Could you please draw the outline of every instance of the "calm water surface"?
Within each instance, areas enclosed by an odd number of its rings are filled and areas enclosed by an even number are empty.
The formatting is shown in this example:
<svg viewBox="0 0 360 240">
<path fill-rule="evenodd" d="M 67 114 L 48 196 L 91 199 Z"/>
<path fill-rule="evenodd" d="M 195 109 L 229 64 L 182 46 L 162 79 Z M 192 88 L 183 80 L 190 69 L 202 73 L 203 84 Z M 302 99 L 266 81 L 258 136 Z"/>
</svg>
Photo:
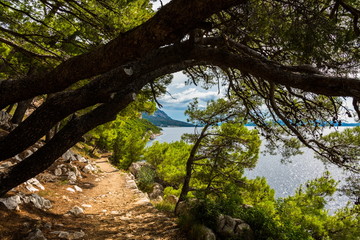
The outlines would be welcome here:
<svg viewBox="0 0 360 240">
<path fill-rule="evenodd" d="M 254 178 L 258 176 L 264 177 L 267 179 L 268 183 L 276 192 L 276 197 L 285 197 L 294 194 L 295 191 L 299 186 L 307 181 L 321 176 L 324 171 L 328 170 L 334 179 L 340 181 L 345 179 L 345 175 L 340 168 L 332 165 L 326 166 L 323 162 L 318 159 L 314 158 L 314 155 L 312 151 L 307 149 L 303 149 L 304 154 L 296 156 L 291 158 L 291 162 L 285 164 L 281 163 L 281 157 L 277 155 L 267 155 L 261 154 L 256 167 L 252 170 L 246 170 L 245 175 L 249 178 Z M 194 133 L 195 128 L 191 127 L 166 127 L 168 128 L 163 128 L 162 135 L 157 137 L 154 141 L 167 142 L 177 141 L 181 139 L 181 135 L 185 133 Z M 337 193 L 330 202 L 327 207 L 331 212 L 346 205 L 348 198 Z M 260 150 L 264 150 L 264 145 L 262 145 Z M 151 145 L 153 141 L 152 141 L 147 145 Z M 338 185 L 341 186 L 342 182 Z"/>
</svg>

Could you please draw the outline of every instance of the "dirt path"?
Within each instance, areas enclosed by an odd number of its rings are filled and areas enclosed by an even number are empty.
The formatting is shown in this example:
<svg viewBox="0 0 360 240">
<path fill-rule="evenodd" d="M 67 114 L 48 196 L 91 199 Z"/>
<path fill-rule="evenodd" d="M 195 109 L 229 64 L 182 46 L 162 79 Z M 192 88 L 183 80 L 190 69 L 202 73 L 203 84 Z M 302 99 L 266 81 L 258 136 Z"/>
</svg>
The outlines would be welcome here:
<svg viewBox="0 0 360 240">
<path fill-rule="evenodd" d="M 87 204 L 92 206 L 88 208 L 84 207 L 85 213 L 85 217 L 78 218 L 75 220 L 82 222 L 82 229 L 86 234 L 86 239 L 155 239 L 159 240 L 166 239 L 184 239 L 175 223 L 176 219 L 167 216 L 154 208 L 144 194 L 137 189 L 134 180 L 131 179 L 128 174 L 122 172 L 110 165 L 106 158 L 101 158 L 94 163 L 101 169 L 100 178 L 96 179 L 98 182 L 92 189 L 85 189 L 76 201 L 81 205 Z"/>
<path fill-rule="evenodd" d="M 83 179 L 79 185 L 84 191 L 70 194 L 66 189 L 71 185 L 54 183 L 46 186 L 46 191 L 42 193 L 46 199 L 50 199 L 53 203 L 53 208 L 46 212 L 38 210 L 38 212 L 21 210 L 20 212 L 10 214 L 3 217 L 2 221 L 12 221 L 12 219 L 16 219 L 17 224 L 26 225 L 30 219 L 35 220 L 35 224 L 31 221 L 32 228 L 39 228 L 44 234 L 47 239 L 61 239 L 58 232 L 66 232 L 71 233 L 82 232 L 86 235 L 80 239 L 97 239 L 102 240 L 121 239 L 128 240 L 132 239 L 137 240 L 151 239 L 158 240 L 165 240 L 186 239 L 177 227 L 175 218 L 170 217 L 154 208 L 146 197 L 137 189 L 134 180 L 131 179 L 128 174 L 120 171 L 110 165 L 105 157 L 95 161 L 96 165 L 100 168 L 100 173 L 96 176 Z M 67 212 L 75 206 L 78 206 L 84 209 L 84 213 L 76 217 Z M 11 239 L 24 239 L 22 238 L 8 238 Z"/>
</svg>

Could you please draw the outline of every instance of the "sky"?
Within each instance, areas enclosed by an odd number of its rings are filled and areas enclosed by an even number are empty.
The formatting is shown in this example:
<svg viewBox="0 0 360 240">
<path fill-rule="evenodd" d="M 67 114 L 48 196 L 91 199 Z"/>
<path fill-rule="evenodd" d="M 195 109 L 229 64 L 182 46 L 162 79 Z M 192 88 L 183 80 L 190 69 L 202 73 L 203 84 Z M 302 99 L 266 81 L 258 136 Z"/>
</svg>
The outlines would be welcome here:
<svg viewBox="0 0 360 240">
<path fill-rule="evenodd" d="M 207 101 L 219 98 L 224 96 L 225 92 L 224 90 L 219 92 L 217 86 L 214 87 L 207 90 L 204 89 L 199 86 L 195 86 L 194 84 L 188 85 L 184 84 L 187 80 L 187 76 L 179 72 L 174 74 L 173 82 L 167 88 L 168 93 L 158 99 L 159 103 L 164 107 L 160 109 L 168 114 L 172 118 L 177 120 L 186 121 L 187 117 L 184 115 L 184 111 L 186 110 L 189 103 L 193 101 L 194 98 L 198 98 L 200 108 L 201 107 L 205 107 Z"/>
</svg>

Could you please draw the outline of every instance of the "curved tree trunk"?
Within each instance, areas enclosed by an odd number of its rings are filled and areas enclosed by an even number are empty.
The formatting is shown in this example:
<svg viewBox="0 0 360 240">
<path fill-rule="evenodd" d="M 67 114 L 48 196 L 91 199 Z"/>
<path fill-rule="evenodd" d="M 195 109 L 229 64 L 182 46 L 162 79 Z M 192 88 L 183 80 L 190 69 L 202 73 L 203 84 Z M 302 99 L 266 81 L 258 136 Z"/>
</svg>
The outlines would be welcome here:
<svg viewBox="0 0 360 240">
<path fill-rule="evenodd" d="M 108 43 L 95 49 L 94 51 L 71 58 L 45 74 L 34 77 L 27 77 L 17 80 L 8 80 L 0 81 L 0 109 L 8 105 L 46 93 L 52 93 L 61 91 L 77 81 L 95 76 L 109 71 L 117 67 L 143 58 L 150 52 L 157 49 L 162 46 L 169 45 L 179 41 L 188 33 L 197 27 L 213 14 L 229 7 L 246 2 L 246 0 L 199 0 L 195 1 L 181 0 L 173 0 L 156 13 L 151 19 L 139 26 L 125 33 L 121 33 L 119 36 Z"/>
<path fill-rule="evenodd" d="M 141 89 L 143 87 L 153 79 L 164 75 L 170 73 L 178 71 L 188 66 L 193 65 L 193 61 L 182 62 L 187 59 L 187 56 L 182 56 L 178 54 L 180 49 L 184 49 L 188 48 L 187 44 L 183 44 L 179 46 L 172 46 L 162 49 L 142 60 L 133 64 L 134 74 L 129 76 L 124 71 L 122 67 L 117 68 L 107 73 L 100 76 L 84 87 L 71 91 L 66 91 L 55 94 L 50 98 L 7 136 L 0 144 L 0 161 L 14 156 L 28 147 L 32 145 L 39 139 L 48 133 L 54 125 L 69 115 L 79 110 L 93 105 L 102 102 L 108 101 L 112 94 L 117 91 L 128 92 Z M 159 69 L 159 64 L 164 67 Z"/>
<path fill-rule="evenodd" d="M 78 118 L 72 120 L 62 129 L 44 146 L 24 160 L 14 166 L 6 173 L 0 176 L 0 197 L 6 194 L 8 191 L 40 173 L 52 165 L 57 158 L 58 158 L 71 147 L 81 140 L 82 136 L 93 128 L 97 126 L 113 120 L 116 118 L 117 113 L 135 99 L 134 93 L 125 95 L 118 95 L 110 102 L 102 105 L 90 112 Z"/>
<path fill-rule="evenodd" d="M 183 186 L 180 194 L 178 202 L 176 204 L 175 209 L 175 213 L 177 212 L 179 203 L 186 200 L 188 194 L 190 190 L 190 182 L 192 174 L 192 167 L 195 160 L 195 156 L 202 140 L 205 136 L 205 134 L 210 125 L 205 125 L 202 130 L 199 137 L 192 148 L 190 154 L 186 163 L 186 174 L 184 180 Z"/>
</svg>

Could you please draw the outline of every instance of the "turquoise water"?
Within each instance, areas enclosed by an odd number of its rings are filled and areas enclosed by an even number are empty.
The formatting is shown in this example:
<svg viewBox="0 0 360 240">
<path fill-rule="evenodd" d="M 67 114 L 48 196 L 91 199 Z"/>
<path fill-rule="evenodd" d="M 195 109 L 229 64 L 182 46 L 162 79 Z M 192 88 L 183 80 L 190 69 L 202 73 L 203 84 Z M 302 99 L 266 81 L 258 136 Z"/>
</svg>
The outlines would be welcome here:
<svg viewBox="0 0 360 240">
<path fill-rule="evenodd" d="M 268 155 L 260 154 L 260 156 L 256 167 L 252 170 L 246 170 L 245 175 L 249 178 L 254 178 L 258 176 L 264 177 L 267 179 L 268 183 L 276 192 L 276 197 L 285 197 L 294 194 L 296 189 L 307 181 L 321 176 L 324 171 L 328 170 L 334 179 L 340 181 L 344 180 L 346 176 L 341 169 L 333 165 L 326 166 L 323 162 L 318 159 L 314 158 L 314 155 L 312 151 L 307 149 L 303 149 L 304 154 L 296 156 L 291 158 L 291 162 L 285 164 L 281 163 L 281 157 L 277 155 Z M 154 141 L 148 142 L 150 146 L 155 141 L 164 142 L 169 142 L 181 140 L 181 135 L 185 133 L 193 133 L 196 129 L 192 127 L 169 127 L 167 128 L 163 128 L 162 135 L 157 137 Z M 337 193 L 330 202 L 327 207 L 331 212 L 346 205 L 348 198 Z M 264 150 L 264 146 L 262 145 L 260 150 Z M 339 186 L 344 183 L 340 182 Z"/>
</svg>

